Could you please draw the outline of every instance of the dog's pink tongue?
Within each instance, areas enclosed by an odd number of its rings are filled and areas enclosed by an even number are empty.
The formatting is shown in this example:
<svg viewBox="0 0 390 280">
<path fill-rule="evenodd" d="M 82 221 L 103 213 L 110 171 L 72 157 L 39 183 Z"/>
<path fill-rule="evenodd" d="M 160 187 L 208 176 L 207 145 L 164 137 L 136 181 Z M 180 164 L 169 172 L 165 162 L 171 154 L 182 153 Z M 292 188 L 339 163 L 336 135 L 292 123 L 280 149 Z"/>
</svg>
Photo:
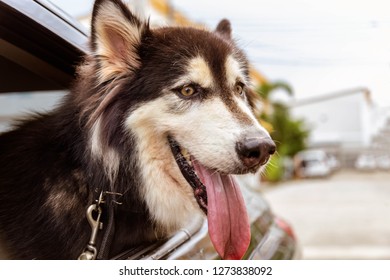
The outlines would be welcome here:
<svg viewBox="0 0 390 280">
<path fill-rule="evenodd" d="M 241 259 L 245 253 L 249 245 L 250 239 L 250 230 L 249 221 L 243 198 L 238 185 L 232 176 L 226 175 L 222 175 L 205 167 L 194 160 L 194 167 L 201 180 L 206 187 L 208 205 L 207 210 L 209 234 L 212 242 L 216 250 L 223 259 Z"/>
</svg>

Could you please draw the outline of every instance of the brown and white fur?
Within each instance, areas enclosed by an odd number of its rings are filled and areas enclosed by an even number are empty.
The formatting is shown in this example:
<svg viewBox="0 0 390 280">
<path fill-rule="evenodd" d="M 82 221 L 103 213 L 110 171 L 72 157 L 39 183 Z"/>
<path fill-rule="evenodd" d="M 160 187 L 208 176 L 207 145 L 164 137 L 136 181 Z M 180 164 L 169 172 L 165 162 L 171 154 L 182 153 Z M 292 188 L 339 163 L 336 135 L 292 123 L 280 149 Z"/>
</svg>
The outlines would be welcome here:
<svg viewBox="0 0 390 280">
<path fill-rule="evenodd" d="M 0 135 L 0 239 L 10 259 L 76 259 L 88 242 L 90 229 L 85 217 L 85 209 L 94 202 L 96 189 L 105 188 L 123 194 L 122 204 L 115 207 L 115 234 L 110 252 L 110 257 L 129 247 L 168 236 L 186 224 L 194 216 L 202 213 L 191 188 L 179 169 L 168 142 L 168 137 L 172 137 L 192 156 L 209 168 L 225 174 L 241 174 L 255 171 L 264 163 L 264 158 L 256 162 L 238 152 L 237 145 L 252 135 L 269 140 L 268 132 L 258 124 L 254 115 L 255 96 L 250 87 L 248 60 L 232 39 L 229 21 L 223 20 L 214 32 L 192 28 L 170 27 L 151 29 L 148 23 L 139 19 L 119 0 L 96 0 L 92 21 L 91 49 L 78 69 L 78 77 L 72 90 L 59 106 L 47 114 L 37 114 L 18 124 L 15 129 Z"/>
</svg>

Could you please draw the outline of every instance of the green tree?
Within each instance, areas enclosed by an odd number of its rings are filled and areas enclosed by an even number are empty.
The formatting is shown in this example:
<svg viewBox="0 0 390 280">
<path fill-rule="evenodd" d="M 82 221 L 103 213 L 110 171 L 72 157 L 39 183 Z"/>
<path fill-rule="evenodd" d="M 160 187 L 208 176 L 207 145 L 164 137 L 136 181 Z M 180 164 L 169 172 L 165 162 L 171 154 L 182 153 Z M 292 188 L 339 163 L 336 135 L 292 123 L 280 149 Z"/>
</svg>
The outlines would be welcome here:
<svg viewBox="0 0 390 280">
<path fill-rule="evenodd" d="M 276 81 L 274 82 L 268 82 L 264 83 L 258 87 L 256 91 L 260 97 L 263 103 L 264 108 L 260 117 L 263 118 L 272 114 L 274 102 L 272 100 L 272 95 L 278 90 L 282 90 L 287 94 L 290 96 L 293 96 L 293 91 L 290 85 L 285 82 L 280 81 Z"/>
<path fill-rule="evenodd" d="M 286 166 L 285 165 L 286 159 L 291 159 L 300 151 L 306 148 L 306 141 L 310 131 L 306 129 L 304 121 L 295 119 L 291 117 L 288 106 L 280 102 L 272 100 L 272 96 L 277 90 L 281 89 L 286 92 L 289 96 L 293 96 L 293 91 L 290 85 L 284 82 L 276 81 L 278 82 L 268 82 L 261 85 L 256 91 L 262 100 L 264 105 L 264 109 L 259 117 L 262 122 L 266 122 L 271 129 L 270 133 L 277 146 L 277 153 L 272 158 L 269 166 L 265 175 L 266 179 L 270 181 L 278 181 L 282 179 L 284 175 Z"/>
</svg>

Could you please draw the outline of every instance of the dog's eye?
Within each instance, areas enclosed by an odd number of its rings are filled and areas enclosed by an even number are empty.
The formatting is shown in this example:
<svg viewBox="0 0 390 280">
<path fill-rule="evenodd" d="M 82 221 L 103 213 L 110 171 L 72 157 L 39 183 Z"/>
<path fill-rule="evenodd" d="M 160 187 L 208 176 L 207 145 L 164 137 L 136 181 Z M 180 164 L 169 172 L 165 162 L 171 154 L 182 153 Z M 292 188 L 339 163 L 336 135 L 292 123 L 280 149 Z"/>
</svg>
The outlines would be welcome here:
<svg viewBox="0 0 390 280">
<path fill-rule="evenodd" d="M 196 91 L 194 87 L 189 85 L 185 86 L 180 90 L 181 95 L 186 96 L 184 97 L 188 97 L 196 93 Z"/>
<path fill-rule="evenodd" d="M 235 91 L 238 95 L 242 96 L 244 93 L 244 85 L 241 83 L 237 83 L 235 86 Z"/>
</svg>

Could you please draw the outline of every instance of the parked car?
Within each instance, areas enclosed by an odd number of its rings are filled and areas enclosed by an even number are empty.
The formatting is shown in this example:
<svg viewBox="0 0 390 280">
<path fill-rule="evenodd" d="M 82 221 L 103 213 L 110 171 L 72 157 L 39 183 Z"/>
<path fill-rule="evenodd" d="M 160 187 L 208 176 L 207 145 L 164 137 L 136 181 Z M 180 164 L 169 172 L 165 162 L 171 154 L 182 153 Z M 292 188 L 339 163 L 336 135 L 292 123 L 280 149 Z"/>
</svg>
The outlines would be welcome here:
<svg viewBox="0 0 390 280">
<path fill-rule="evenodd" d="M 307 150 L 299 152 L 294 158 L 296 169 L 297 176 L 301 178 L 320 177 L 325 177 L 330 175 L 339 165 L 337 160 L 334 156 L 330 157 L 324 150 Z"/>
<path fill-rule="evenodd" d="M 339 169 L 340 165 L 340 163 L 337 158 L 333 155 L 332 154 L 328 154 L 328 164 L 332 172 L 333 172 Z"/>
<path fill-rule="evenodd" d="M 47 0 L 0 0 L 0 73 L 1 78 L 0 89 L 0 97 L 6 98 L 16 92 L 27 97 L 33 92 L 38 92 L 42 93 L 55 91 L 60 95 L 69 88 L 75 76 L 75 66 L 79 63 L 87 49 L 88 34 L 78 22 Z M 299 257 L 300 250 L 292 229 L 286 222 L 274 215 L 258 188 L 242 183 L 243 194 L 247 203 L 251 224 L 252 236 L 250 246 L 244 258 L 249 259 L 290 259 Z M 218 255 L 214 249 L 208 235 L 207 223 L 205 217 L 194 220 L 181 230 L 168 239 L 135 248 L 127 248 L 114 259 L 217 259 Z M 5 109 L 0 102 L 0 112 Z M 41 94 L 41 99 L 45 100 L 45 95 Z"/>
<path fill-rule="evenodd" d="M 368 154 L 361 154 L 357 159 L 355 163 L 355 168 L 361 171 L 372 171 L 376 169 L 377 167 L 377 163 L 374 155 Z"/>
<path fill-rule="evenodd" d="M 378 168 L 380 168 L 382 170 L 390 170 L 390 156 L 388 155 L 382 155 L 377 158 L 377 164 Z"/>
</svg>

